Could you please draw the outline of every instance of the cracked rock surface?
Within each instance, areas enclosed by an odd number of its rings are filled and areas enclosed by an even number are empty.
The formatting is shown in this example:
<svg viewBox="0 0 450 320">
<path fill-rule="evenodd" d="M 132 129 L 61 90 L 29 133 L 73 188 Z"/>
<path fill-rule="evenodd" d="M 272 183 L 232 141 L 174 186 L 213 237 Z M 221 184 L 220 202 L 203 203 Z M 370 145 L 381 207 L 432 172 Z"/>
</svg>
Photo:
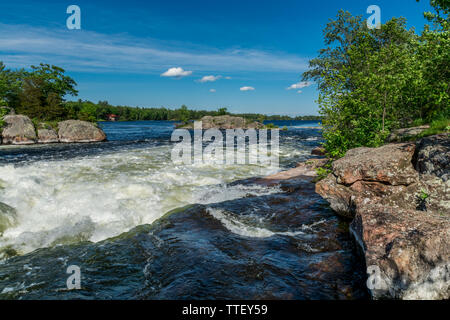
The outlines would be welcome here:
<svg viewBox="0 0 450 320">
<path fill-rule="evenodd" d="M 353 219 L 351 226 L 351 231 L 364 253 L 366 265 L 377 271 L 369 288 L 373 298 L 421 299 L 450 299 L 450 199 L 449 162 L 450 156 L 449 133 L 424 138 L 416 142 L 388 144 L 378 148 L 358 148 L 347 151 L 346 156 L 334 162 L 332 173 L 316 184 L 316 192 L 328 201 L 332 209 L 342 216 Z"/>
</svg>

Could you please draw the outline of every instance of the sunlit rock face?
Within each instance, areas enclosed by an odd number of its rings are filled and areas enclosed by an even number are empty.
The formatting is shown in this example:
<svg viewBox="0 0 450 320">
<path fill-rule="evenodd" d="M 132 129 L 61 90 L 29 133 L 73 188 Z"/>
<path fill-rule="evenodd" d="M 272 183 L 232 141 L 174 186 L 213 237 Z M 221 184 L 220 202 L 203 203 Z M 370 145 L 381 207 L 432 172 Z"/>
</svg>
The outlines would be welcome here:
<svg viewBox="0 0 450 320">
<path fill-rule="evenodd" d="M 450 295 L 450 199 L 448 173 L 449 135 L 445 134 L 425 138 L 415 143 L 388 144 L 379 148 L 359 148 L 347 151 L 347 155 L 333 163 L 333 172 L 323 180 L 316 184 L 316 191 L 326 199 L 337 213 L 348 218 L 352 218 L 351 231 L 364 252 L 367 267 L 375 266 L 379 272 L 377 276 L 378 284 L 369 285 L 373 298 L 428 299 L 448 299 Z"/>
<path fill-rule="evenodd" d="M 69 142 L 97 142 L 106 140 L 106 136 L 104 132 L 93 124 L 89 122 L 77 120 L 69 120 L 58 123 L 58 134 L 60 142 L 68 143 Z"/>
<path fill-rule="evenodd" d="M 31 144 L 35 143 L 37 139 L 36 134 L 35 128 L 32 122 L 29 117 L 22 115 L 8 115 L 3 118 L 3 120 L 6 124 L 1 133 L 2 137 L 2 144 L 15 144 L 19 145 L 26 144 Z"/>
</svg>

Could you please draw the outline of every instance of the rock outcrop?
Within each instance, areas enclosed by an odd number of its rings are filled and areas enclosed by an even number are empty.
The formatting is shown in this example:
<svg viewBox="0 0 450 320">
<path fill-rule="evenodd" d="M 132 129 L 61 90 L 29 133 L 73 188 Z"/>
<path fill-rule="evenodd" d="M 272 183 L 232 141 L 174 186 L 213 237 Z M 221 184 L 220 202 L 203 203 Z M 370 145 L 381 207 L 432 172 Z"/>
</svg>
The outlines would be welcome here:
<svg viewBox="0 0 450 320">
<path fill-rule="evenodd" d="M 58 143 L 59 141 L 58 135 L 56 131 L 50 126 L 44 123 L 40 123 L 37 130 L 38 142 L 39 143 L 44 143 L 42 144 L 51 143 Z"/>
<path fill-rule="evenodd" d="M 58 128 L 58 133 L 59 141 L 64 143 L 83 142 L 98 142 L 106 140 L 106 136 L 104 132 L 92 123 L 84 121 L 76 120 L 68 120 L 59 123 Z"/>
<path fill-rule="evenodd" d="M 352 220 L 351 231 L 364 252 L 368 272 L 375 272 L 370 278 L 369 288 L 374 298 L 425 299 L 450 299 L 450 182 L 448 176 L 449 135 L 445 134 L 422 139 L 416 143 L 389 144 L 378 148 L 360 148 L 349 150 L 345 156 L 333 163 L 332 173 L 316 184 L 316 192 L 326 199 L 337 213 Z"/>
<path fill-rule="evenodd" d="M 413 138 L 429 128 L 431 126 L 427 125 L 422 126 L 398 129 L 391 132 L 387 139 L 388 142 L 401 142 L 411 138 Z"/>
<path fill-rule="evenodd" d="M 41 122 L 36 129 L 30 118 L 24 115 L 15 115 L 13 109 L 8 108 L 10 113 L 2 118 L 4 124 L 0 131 L 0 144 L 26 145 L 28 144 L 41 143 L 45 144 L 62 142 L 66 143 L 75 142 L 95 142 L 107 140 L 104 132 L 94 124 L 89 122 L 76 120 L 69 120 L 58 123 L 58 132 L 49 125 Z"/>
<path fill-rule="evenodd" d="M 419 141 L 414 157 L 415 169 L 420 173 L 425 174 L 431 174 L 439 177 L 446 181 L 450 180 L 450 143 L 449 134 L 441 134 L 424 138 Z"/>
<path fill-rule="evenodd" d="M 17 213 L 15 209 L 1 202 L 0 203 L 0 235 L 7 229 L 16 225 L 17 221 Z"/>
<path fill-rule="evenodd" d="M 201 118 L 202 124 L 202 129 L 212 129 L 212 128 L 225 130 L 226 129 L 260 129 L 265 128 L 263 124 L 259 122 L 253 122 L 249 123 L 242 117 L 225 115 L 221 116 L 205 116 Z M 193 128 L 193 123 L 182 126 L 184 128 Z"/>
<path fill-rule="evenodd" d="M 7 115 L 2 118 L 5 123 L 2 132 L 2 143 L 5 144 L 17 144 L 15 145 L 31 144 L 35 143 L 37 139 L 36 134 L 35 128 L 31 120 L 27 116 L 21 115 Z"/>
<path fill-rule="evenodd" d="M 55 130 L 51 129 L 46 129 L 42 128 L 44 129 L 38 129 L 38 143 L 58 143 L 59 141 L 58 135 Z"/>
<path fill-rule="evenodd" d="M 320 147 L 316 147 L 312 149 L 311 154 L 314 155 L 320 156 L 324 156 L 326 155 L 326 151 L 324 147 L 318 146 Z"/>
</svg>

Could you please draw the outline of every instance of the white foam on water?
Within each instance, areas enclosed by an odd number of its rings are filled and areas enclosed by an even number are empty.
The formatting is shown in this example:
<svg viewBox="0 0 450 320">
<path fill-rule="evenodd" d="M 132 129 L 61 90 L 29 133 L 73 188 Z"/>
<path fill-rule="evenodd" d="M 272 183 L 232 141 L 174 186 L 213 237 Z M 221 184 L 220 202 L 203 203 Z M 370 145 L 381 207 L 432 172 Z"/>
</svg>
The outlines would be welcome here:
<svg viewBox="0 0 450 320">
<path fill-rule="evenodd" d="M 326 220 L 321 220 L 317 222 L 313 223 L 309 225 L 302 225 L 299 230 L 292 231 L 276 232 L 267 229 L 249 225 L 240 221 L 230 213 L 220 209 L 211 208 L 207 208 L 207 212 L 216 219 L 220 221 L 229 231 L 242 236 L 256 238 L 267 238 L 276 235 L 282 235 L 287 236 L 294 237 L 305 234 L 305 231 L 313 231 L 313 227 L 314 227 L 324 222 Z M 261 218 L 255 217 L 261 223 Z"/>
<path fill-rule="evenodd" d="M 53 161 L 38 161 L 21 166 L 5 165 L 0 167 L 0 201 L 14 207 L 18 214 L 18 225 L 5 231 L 0 240 L 0 248 L 11 247 L 21 253 L 26 253 L 38 248 L 50 246 L 60 243 L 70 243 L 87 240 L 97 242 L 127 231 L 136 226 L 151 223 L 172 209 L 194 203 L 212 203 L 244 197 L 250 194 L 257 195 L 280 191 L 262 187 L 226 186 L 226 183 L 255 176 L 262 176 L 274 173 L 274 168 L 254 165 L 208 165 L 204 164 L 182 165 L 174 165 L 170 158 L 171 152 L 170 145 L 144 149 L 127 150 L 105 155 L 88 156 L 65 160 Z"/>
</svg>

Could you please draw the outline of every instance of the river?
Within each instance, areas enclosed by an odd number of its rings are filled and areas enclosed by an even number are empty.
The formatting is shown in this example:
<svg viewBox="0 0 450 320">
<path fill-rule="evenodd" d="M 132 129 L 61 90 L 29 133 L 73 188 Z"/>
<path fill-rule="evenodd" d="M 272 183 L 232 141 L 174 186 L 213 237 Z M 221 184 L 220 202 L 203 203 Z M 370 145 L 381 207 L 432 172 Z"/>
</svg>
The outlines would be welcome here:
<svg viewBox="0 0 450 320">
<path fill-rule="evenodd" d="M 348 223 L 335 216 L 323 199 L 314 192 L 314 184 L 306 177 L 292 180 L 271 188 L 253 183 L 251 178 L 275 173 L 274 168 L 255 164 L 174 164 L 171 160 L 173 121 L 139 121 L 135 122 L 106 122 L 100 124 L 109 138 L 107 142 L 87 144 L 65 144 L 0 147 L 0 200 L 17 210 L 17 223 L 0 236 L 0 299 L 292 299 L 366 299 L 364 266 L 348 233 Z M 280 169 L 287 169 L 311 157 L 310 152 L 322 140 L 317 121 L 275 121 L 275 125 L 286 126 L 288 130 L 280 132 Z M 66 290 L 67 267 L 71 265 L 79 266 L 81 273 L 81 290 Z"/>
</svg>

